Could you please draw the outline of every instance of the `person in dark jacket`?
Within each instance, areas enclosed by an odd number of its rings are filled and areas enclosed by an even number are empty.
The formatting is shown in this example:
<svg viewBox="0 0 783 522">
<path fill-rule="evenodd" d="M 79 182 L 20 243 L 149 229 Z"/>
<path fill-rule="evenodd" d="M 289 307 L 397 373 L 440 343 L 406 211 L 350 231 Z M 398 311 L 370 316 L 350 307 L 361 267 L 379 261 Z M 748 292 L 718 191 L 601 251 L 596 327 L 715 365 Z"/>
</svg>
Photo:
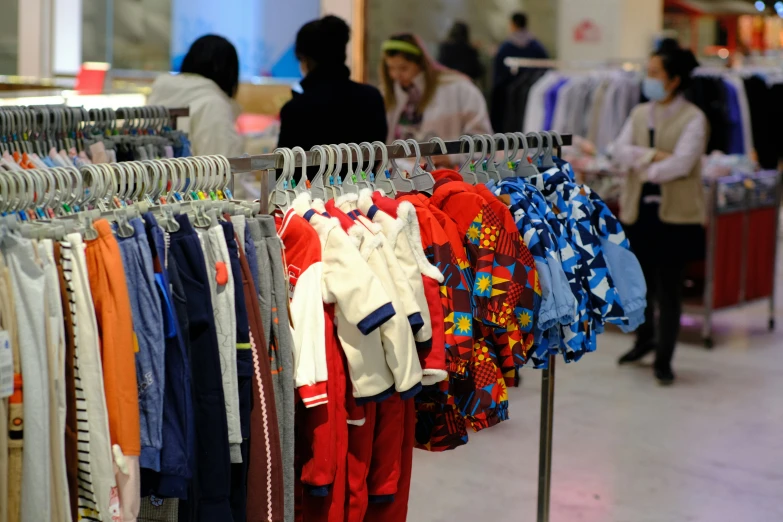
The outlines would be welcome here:
<svg viewBox="0 0 783 522">
<path fill-rule="evenodd" d="M 536 39 L 528 29 L 528 20 L 526 14 L 518 12 L 512 15 L 510 22 L 510 37 L 500 45 L 494 60 L 493 75 L 492 106 L 491 117 L 493 128 L 498 129 L 503 129 L 504 114 L 506 110 L 507 90 L 515 78 L 509 67 L 505 65 L 505 59 L 509 57 L 536 59 L 546 59 L 548 55 L 542 44 Z M 522 129 L 507 129 L 511 131 L 517 131 Z"/>
<path fill-rule="evenodd" d="M 463 22 L 459 22 L 454 23 L 449 32 L 448 39 L 440 44 L 438 60 L 441 64 L 451 69 L 461 72 L 476 82 L 484 75 L 484 68 L 480 60 L 478 50 L 470 43 L 470 36 L 469 27 Z"/>
<path fill-rule="evenodd" d="M 336 16 L 328 16 L 305 24 L 298 32 L 295 44 L 295 52 L 305 77 L 300 83 L 302 92 L 293 91 L 293 98 L 280 110 L 281 126 L 278 147 L 290 147 L 299 146 L 307 150 L 316 145 L 372 141 L 385 141 L 387 136 L 386 114 L 383 97 L 376 87 L 350 81 L 350 71 L 346 65 L 346 49 L 350 36 L 350 30 L 346 22 Z"/>
</svg>

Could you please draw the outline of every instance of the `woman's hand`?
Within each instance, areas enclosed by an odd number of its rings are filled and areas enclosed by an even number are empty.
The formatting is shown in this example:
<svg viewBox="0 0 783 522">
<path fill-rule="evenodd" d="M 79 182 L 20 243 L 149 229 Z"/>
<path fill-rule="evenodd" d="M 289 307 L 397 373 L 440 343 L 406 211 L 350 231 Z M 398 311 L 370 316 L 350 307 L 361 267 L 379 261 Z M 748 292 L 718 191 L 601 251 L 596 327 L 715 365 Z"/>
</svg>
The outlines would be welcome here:
<svg viewBox="0 0 783 522">
<path fill-rule="evenodd" d="M 652 161 L 655 162 L 659 162 L 664 160 L 667 159 L 672 156 L 672 154 L 667 152 L 657 150 L 654 157 Z"/>
</svg>

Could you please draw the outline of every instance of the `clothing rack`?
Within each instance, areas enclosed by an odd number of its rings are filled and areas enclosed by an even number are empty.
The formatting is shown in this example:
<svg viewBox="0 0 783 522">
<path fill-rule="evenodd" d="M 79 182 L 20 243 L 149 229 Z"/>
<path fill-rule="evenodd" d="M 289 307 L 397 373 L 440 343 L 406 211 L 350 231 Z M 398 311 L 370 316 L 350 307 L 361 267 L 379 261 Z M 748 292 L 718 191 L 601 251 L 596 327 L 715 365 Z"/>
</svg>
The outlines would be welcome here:
<svg viewBox="0 0 783 522">
<path fill-rule="evenodd" d="M 620 59 L 616 60 L 572 61 L 548 59 L 518 58 L 514 57 L 508 57 L 504 59 L 504 65 L 511 69 L 512 74 L 516 74 L 522 68 L 536 68 L 585 71 L 592 69 L 604 69 L 608 67 L 618 67 L 626 71 L 637 71 L 641 70 L 642 62 L 638 60 L 624 60 Z"/>
<path fill-rule="evenodd" d="M 101 120 L 118 120 L 152 118 L 158 117 L 167 112 L 170 127 L 175 130 L 178 128 L 178 118 L 189 117 L 189 107 L 167 108 L 161 106 L 129 107 L 121 107 L 117 109 L 92 109 L 88 111 L 81 107 L 70 107 L 62 105 L 42 105 L 40 106 L 8 106 L 0 108 L 0 111 L 14 112 L 31 111 L 35 116 L 35 123 L 40 124 L 48 123 L 44 120 L 48 115 L 50 123 L 53 115 L 58 111 L 62 113 L 69 112 L 71 117 L 77 118 L 79 122 L 85 122 L 94 123 Z"/>
<path fill-rule="evenodd" d="M 555 355 L 549 354 L 548 359 L 548 367 L 542 370 L 542 389 L 540 413 L 539 466 L 538 479 L 537 522 L 548 522 L 550 513 L 554 404 L 555 378 Z M 262 213 L 268 213 L 268 203 L 270 187 L 276 181 L 276 169 L 283 168 L 285 160 L 281 154 L 268 154 L 229 158 L 232 174 L 256 173 L 260 182 L 261 195 L 259 199 Z M 432 156 L 445 155 L 439 143 L 432 142 L 423 142 L 418 144 L 421 158 Z M 389 159 L 415 158 L 416 154 L 400 145 L 392 145 L 387 147 Z M 465 141 L 445 141 L 446 155 L 468 153 Z M 358 158 L 355 151 L 342 157 L 342 163 L 372 160 L 362 149 L 362 157 Z M 309 150 L 306 154 L 306 167 L 319 166 L 320 154 Z M 537 148 L 543 144 L 539 136 L 535 134 L 526 137 L 530 148 Z M 561 134 L 562 146 L 570 146 L 574 140 L 571 134 Z M 295 167 L 302 167 L 302 157 L 298 153 L 295 157 Z M 505 145 L 503 140 L 496 140 L 497 150 L 503 152 Z M 482 141 L 477 141 L 475 153 L 484 152 Z M 376 149 L 375 156 L 376 161 L 383 159 L 380 151 Z M 560 145 L 556 144 L 555 149 L 559 157 L 561 153 Z"/>
</svg>

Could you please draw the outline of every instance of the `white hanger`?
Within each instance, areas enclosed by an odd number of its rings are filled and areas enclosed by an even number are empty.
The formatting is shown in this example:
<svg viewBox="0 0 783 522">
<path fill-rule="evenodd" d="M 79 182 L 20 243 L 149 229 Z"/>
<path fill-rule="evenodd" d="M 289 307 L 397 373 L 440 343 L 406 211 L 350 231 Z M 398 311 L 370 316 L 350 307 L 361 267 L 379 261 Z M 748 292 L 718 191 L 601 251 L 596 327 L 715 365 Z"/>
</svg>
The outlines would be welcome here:
<svg viewBox="0 0 783 522">
<path fill-rule="evenodd" d="M 495 158 L 497 151 L 497 143 L 495 137 L 489 134 L 482 135 L 484 139 L 489 145 L 489 153 L 487 159 L 487 164 L 485 170 L 490 179 L 498 183 L 501 179 L 495 160 Z"/>
</svg>

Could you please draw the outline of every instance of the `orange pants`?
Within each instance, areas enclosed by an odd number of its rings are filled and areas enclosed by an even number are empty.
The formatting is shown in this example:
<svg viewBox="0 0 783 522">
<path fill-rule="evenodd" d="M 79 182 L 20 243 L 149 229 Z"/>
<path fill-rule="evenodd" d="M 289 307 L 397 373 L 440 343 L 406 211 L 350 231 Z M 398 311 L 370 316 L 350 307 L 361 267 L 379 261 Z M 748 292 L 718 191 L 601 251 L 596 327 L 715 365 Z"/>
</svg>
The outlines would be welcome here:
<svg viewBox="0 0 783 522">
<path fill-rule="evenodd" d="M 118 444 L 126 458 L 129 474 L 117 473 L 121 509 L 124 520 L 133 519 L 138 514 L 140 489 L 139 483 L 138 458 L 141 449 L 139 411 L 135 358 L 136 352 L 130 303 L 123 264 L 118 244 L 107 220 L 99 220 L 93 223 L 100 236 L 96 239 L 86 242 L 86 257 L 88 273 L 100 338 L 105 393 L 112 447 Z"/>
</svg>

